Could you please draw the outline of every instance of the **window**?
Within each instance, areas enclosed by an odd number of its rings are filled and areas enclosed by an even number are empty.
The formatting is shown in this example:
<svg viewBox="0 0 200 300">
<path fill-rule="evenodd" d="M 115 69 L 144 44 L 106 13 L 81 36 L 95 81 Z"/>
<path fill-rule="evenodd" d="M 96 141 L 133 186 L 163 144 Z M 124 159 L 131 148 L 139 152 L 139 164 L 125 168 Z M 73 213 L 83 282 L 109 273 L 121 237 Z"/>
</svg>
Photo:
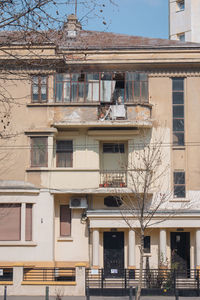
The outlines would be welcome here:
<svg viewBox="0 0 200 300">
<path fill-rule="evenodd" d="M 104 198 L 104 205 L 108 207 L 118 207 L 122 205 L 122 201 L 120 197 L 116 196 L 108 196 Z"/>
<path fill-rule="evenodd" d="M 120 104 L 126 102 L 148 102 L 148 77 L 146 73 L 140 72 L 107 72 L 85 73 L 81 72 L 82 73 L 61 73 L 55 75 L 55 101 L 58 102 L 75 103 L 80 102 L 89 103 L 96 102 L 96 103 L 100 102 L 104 104 Z"/>
<path fill-rule="evenodd" d="M 73 141 L 69 140 L 64 140 L 66 141 L 57 141 L 56 144 L 56 156 L 57 160 L 56 165 L 58 167 L 72 167 L 73 163 Z"/>
<path fill-rule="evenodd" d="M 31 167 L 47 167 L 48 165 L 48 151 L 47 147 L 48 143 L 47 144 L 48 138 L 46 137 L 32 137 L 31 140 Z"/>
<path fill-rule="evenodd" d="M 103 153 L 124 153 L 125 151 L 125 149 L 124 144 L 112 143 L 104 143 L 103 146 Z"/>
<path fill-rule="evenodd" d="M 32 241 L 32 204 L 26 204 L 26 209 L 25 224 L 25 240 L 28 241 Z"/>
<path fill-rule="evenodd" d="M 38 103 L 39 102 L 47 102 L 48 99 L 47 92 L 48 89 L 47 84 L 48 83 L 47 76 L 33 76 L 32 79 L 32 102 Z"/>
<path fill-rule="evenodd" d="M 0 241 L 17 241 L 21 240 L 21 204 L 14 204 L 11 203 L 7 204 L 0 204 L 0 217 L 1 215 L 0 222 Z"/>
<path fill-rule="evenodd" d="M 177 35 L 179 41 L 185 42 L 185 33 L 182 33 L 180 34 Z"/>
<path fill-rule="evenodd" d="M 173 145 L 177 145 L 182 146 L 184 145 L 184 78 L 173 78 L 172 81 L 172 96 L 173 116 Z"/>
<path fill-rule="evenodd" d="M 185 9 L 185 0 L 177 0 L 177 7 L 179 11 L 181 11 Z"/>
<path fill-rule="evenodd" d="M 151 251 L 151 241 L 150 236 L 144 236 L 144 253 L 150 253 Z"/>
<path fill-rule="evenodd" d="M 71 234 L 71 208 L 70 210 L 69 205 L 60 205 L 60 236 L 62 237 L 66 236 L 70 236 Z"/>
<path fill-rule="evenodd" d="M 177 198 L 185 198 L 185 172 L 174 172 L 174 197 Z"/>
</svg>

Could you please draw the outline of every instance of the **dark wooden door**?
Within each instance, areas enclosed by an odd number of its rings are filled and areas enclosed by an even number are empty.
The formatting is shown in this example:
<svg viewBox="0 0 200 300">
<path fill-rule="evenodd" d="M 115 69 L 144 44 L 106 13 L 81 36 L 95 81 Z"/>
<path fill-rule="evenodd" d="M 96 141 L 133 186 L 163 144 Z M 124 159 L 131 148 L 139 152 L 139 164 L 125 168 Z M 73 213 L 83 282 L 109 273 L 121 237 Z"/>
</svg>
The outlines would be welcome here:
<svg viewBox="0 0 200 300">
<path fill-rule="evenodd" d="M 104 232 L 104 273 L 105 277 L 121 277 L 123 276 L 124 268 L 124 232 Z"/>
<path fill-rule="evenodd" d="M 171 267 L 177 270 L 179 278 L 180 277 L 189 277 L 190 271 L 190 233 L 188 232 L 171 232 Z"/>
</svg>

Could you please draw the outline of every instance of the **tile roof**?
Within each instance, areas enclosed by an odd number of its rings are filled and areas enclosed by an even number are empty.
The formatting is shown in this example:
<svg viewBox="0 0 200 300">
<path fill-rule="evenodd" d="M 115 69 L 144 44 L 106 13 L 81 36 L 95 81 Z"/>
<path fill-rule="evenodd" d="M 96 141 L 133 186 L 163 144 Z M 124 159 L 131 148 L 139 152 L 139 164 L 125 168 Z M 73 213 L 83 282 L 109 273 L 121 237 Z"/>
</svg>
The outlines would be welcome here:
<svg viewBox="0 0 200 300">
<path fill-rule="evenodd" d="M 51 30 L 40 32 L 24 32 L 2 31 L 0 33 L 0 45 L 42 45 L 49 44 L 57 46 L 60 48 L 63 48 L 72 50 L 76 50 L 80 49 L 85 50 L 90 50 L 94 49 L 98 50 L 131 49 L 148 49 L 155 48 L 153 49 L 170 48 L 200 48 L 200 44 L 196 43 L 183 42 L 174 40 L 141 37 L 137 36 L 131 36 L 123 34 L 119 34 L 107 32 L 89 31 L 82 30 L 78 31 L 76 37 L 69 37 L 66 29 L 57 31 L 55 30 Z"/>
</svg>

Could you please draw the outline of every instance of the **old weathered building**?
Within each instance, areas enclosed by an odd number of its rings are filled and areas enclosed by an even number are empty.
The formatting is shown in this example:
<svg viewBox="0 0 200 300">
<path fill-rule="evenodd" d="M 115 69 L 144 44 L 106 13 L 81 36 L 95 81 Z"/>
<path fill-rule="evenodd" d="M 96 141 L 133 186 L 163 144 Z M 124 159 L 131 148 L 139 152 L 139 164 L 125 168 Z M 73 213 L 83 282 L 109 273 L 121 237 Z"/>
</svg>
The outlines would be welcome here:
<svg viewBox="0 0 200 300">
<path fill-rule="evenodd" d="M 19 33 L 5 32 L 0 35 L 1 86 L 4 96 L 4 103 L 9 121 L 2 133 L 12 136 L 1 140 L 0 207 L 0 266 L 13 268 L 20 277 L 24 268 L 23 287 L 20 294 L 34 293 L 29 280 L 35 267 L 54 267 L 53 285 L 59 284 L 56 279 L 69 276 L 72 282 L 66 282 L 69 294 L 84 294 L 84 289 L 76 289 L 80 273 L 76 273 L 76 279 L 71 275 L 59 275 L 59 268 L 76 268 L 76 272 L 86 266 L 94 270 L 101 268 L 105 268 L 108 275 L 118 273 L 120 269 L 139 269 L 139 240 L 136 233 L 139 227 L 138 222 L 135 223 L 135 231 L 131 230 L 122 215 L 120 205 L 113 201 L 117 196 L 121 198 L 134 193 L 134 187 L 131 180 L 133 172 L 141 172 L 131 168 L 133 158 L 137 160 L 138 150 L 155 145 L 155 137 L 159 137 L 162 152 L 165 158 L 160 161 L 160 168 L 166 169 L 164 185 L 162 190 L 152 189 L 152 193 L 169 193 L 167 208 L 175 213 L 170 215 L 161 210 L 155 215 L 156 220 L 163 220 L 153 225 L 145 233 L 145 256 L 149 258 L 150 268 L 157 268 L 161 262 L 169 268 L 175 263 L 181 264 L 185 270 L 195 269 L 200 266 L 200 164 L 199 156 L 200 132 L 199 110 L 200 106 L 200 45 L 159 39 L 153 39 L 101 32 L 84 31 L 74 16 L 70 16 L 62 31 L 49 31 L 40 35 L 32 33 L 25 37 Z M 11 281 L 10 293 L 14 293 Z"/>
</svg>

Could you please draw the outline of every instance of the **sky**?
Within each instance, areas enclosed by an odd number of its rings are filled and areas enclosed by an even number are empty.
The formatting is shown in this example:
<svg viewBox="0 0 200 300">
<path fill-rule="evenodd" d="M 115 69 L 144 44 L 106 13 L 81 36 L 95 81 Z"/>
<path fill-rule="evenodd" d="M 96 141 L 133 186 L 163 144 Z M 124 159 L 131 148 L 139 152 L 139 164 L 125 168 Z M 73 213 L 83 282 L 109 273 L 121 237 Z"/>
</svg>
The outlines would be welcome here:
<svg viewBox="0 0 200 300">
<path fill-rule="evenodd" d="M 102 17 L 100 18 L 93 15 L 87 19 L 83 18 L 82 22 L 83 26 L 83 29 L 90 30 L 102 31 L 106 31 L 125 34 L 139 36 L 161 38 L 168 38 L 168 0 L 113 0 L 117 5 L 111 5 L 109 0 L 99 0 L 100 6 L 96 8 L 96 12 Z M 78 8 L 77 15 L 80 20 L 84 14 L 83 9 L 79 3 Z M 104 21 L 106 25 L 103 24 Z"/>
</svg>

